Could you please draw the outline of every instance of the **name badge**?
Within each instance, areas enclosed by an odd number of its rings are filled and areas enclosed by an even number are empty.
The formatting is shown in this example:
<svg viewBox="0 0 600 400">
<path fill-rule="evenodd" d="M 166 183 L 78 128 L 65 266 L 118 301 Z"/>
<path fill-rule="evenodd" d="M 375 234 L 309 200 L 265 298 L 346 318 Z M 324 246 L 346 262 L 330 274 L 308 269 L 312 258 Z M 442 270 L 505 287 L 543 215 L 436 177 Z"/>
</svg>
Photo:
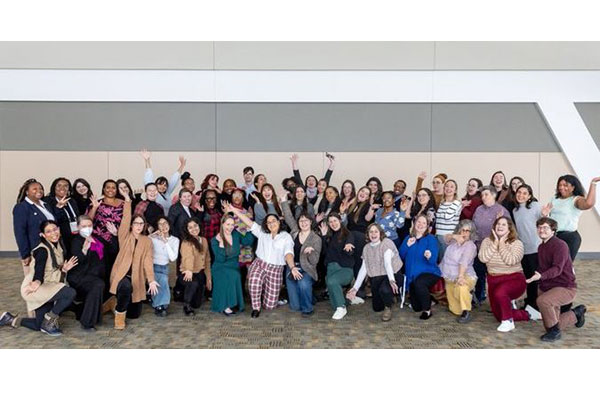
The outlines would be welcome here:
<svg viewBox="0 0 600 400">
<path fill-rule="evenodd" d="M 78 234 L 78 225 L 76 221 L 72 222 L 70 222 L 70 229 L 72 234 Z"/>
</svg>

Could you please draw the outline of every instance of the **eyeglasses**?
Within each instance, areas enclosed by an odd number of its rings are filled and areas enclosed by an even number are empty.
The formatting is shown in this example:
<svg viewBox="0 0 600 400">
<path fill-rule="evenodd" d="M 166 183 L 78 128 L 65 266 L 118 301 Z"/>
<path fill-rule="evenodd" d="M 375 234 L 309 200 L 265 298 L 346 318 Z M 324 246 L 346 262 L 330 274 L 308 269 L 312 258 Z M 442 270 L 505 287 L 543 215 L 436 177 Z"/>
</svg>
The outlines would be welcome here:
<svg viewBox="0 0 600 400">
<path fill-rule="evenodd" d="M 538 226 L 537 229 L 539 231 L 547 231 L 551 230 L 551 227 L 546 225 L 540 225 L 542 226 Z"/>
<path fill-rule="evenodd" d="M 472 229 L 462 229 L 458 232 L 462 232 L 460 233 L 465 232 L 469 232 L 470 234 L 471 230 Z"/>
</svg>

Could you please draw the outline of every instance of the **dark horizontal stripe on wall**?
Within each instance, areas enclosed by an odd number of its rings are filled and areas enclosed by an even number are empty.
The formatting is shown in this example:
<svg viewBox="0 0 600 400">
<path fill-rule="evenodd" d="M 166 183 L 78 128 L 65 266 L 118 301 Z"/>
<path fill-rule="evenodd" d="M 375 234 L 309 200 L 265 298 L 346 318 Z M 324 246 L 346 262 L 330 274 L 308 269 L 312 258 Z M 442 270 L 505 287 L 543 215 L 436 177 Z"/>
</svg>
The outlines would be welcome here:
<svg viewBox="0 0 600 400">
<path fill-rule="evenodd" d="M 156 151 L 282 151 L 431 152 L 560 152 L 559 148 L 534 104 L 441 104 L 409 103 L 208 103 L 72 102 L 0 102 L 0 150 L 17 151 L 53 150 L 72 151 L 134 151 L 145 145 Z"/>
<path fill-rule="evenodd" d="M 587 128 L 593 138 L 595 142 L 597 147 L 600 148 L 600 103 L 576 103 L 575 105 Z"/>
</svg>

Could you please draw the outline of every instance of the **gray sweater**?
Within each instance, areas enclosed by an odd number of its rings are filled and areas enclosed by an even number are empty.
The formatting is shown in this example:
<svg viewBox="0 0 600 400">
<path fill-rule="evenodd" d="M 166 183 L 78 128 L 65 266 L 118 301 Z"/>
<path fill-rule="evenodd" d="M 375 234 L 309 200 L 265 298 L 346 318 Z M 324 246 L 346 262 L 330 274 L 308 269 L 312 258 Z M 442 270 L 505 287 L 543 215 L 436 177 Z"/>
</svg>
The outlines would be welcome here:
<svg viewBox="0 0 600 400">
<path fill-rule="evenodd" d="M 524 254 L 532 254 L 537 253 L 539 244 L 541 243 L 541 239 L 537 235 L 536 221 L 541 217 L 541 205 L 537 202 L 532 202 L 529 209 L 522 205 L 520 205 L 518 209 L 513 209 L 513 214 L 516 228 L 520 239 L 523 243 L 524 247 Z"/>
</svg>

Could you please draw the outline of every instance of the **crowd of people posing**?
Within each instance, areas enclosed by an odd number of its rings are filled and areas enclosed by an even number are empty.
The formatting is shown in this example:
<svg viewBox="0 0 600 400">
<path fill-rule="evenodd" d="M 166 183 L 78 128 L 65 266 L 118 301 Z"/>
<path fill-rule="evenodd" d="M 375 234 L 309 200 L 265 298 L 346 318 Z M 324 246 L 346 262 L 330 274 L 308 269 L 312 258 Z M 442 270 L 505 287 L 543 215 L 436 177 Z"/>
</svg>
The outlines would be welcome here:
<svg viewBox="0 0 600 400">
<path fill-rule="evenodd" d="M 472 320 L 472 309 L 487 300 L 502 332 L 514 330 L 516 321 L 543 320 L 545 341 L 556 341 L 567 327 L 584 325 L 586 306 L 573 306 L 577 288 L 573 263 L 582 241 L 577 229 L 581 212 L 595 206 L 597 177 L 591 181 L 587 194 L 575 175 L 558 177 L 555 195 L 548 204 L 536 201 L 532 188 L 520 176 L 508 180 L 500 170 L 492 175 L 488 186 L 476 177 L 466 182 L 466 194 L 459 196 L 459 184 L 442 172 L 433 177 L 430 188 L 424 187 L 426 173 L 420 173 L 414 192 L 410 193 L 404 180 L 395 181 L 392 190 L 385 191 L 378 177 L 372 177 L 361 187 L 346 179 L 339 189 L 330 185 L 335 159 L 328 152 L 329 167 L 322 180 L 311 174 L 302 180 L 296 154 L 291 157 L 293 175 L 283 180 L 279 191 L 251 166 L 243 169 L 243 185 L 227 178 L 219 188 L 219 176 L 209 173 L 197 189 L 195 180 L 185 171 L 186 159 L 179 157 L 179 168 L 169 177 L 154 177 L 149 151 L 140 152 L 145 163 L 144 191 L 134 191 L 126 179 L 104 181 L 100 195 L 95 195 L 86 179 L 55 178 L 47 194 L 39 181 L 30 178 L 21 186 L 13 212 L 14 232 L 24 272 L 21 294 L 27 306 L 27 315 L 0 314 L 0 326 L 24 327 L 60 336 L 59 315 L 66 310 L 74 311 L 83 329 L 93 331 L 106 312 L 114 313 L 114 329 L 126 329 L 126 320 L 140 317 L 144 302 L 150 302 L 157 317 L 166 317 L 172 300 L 182 303 L 184 315 L 191 315 L 209 298 L 211 310 L 229 317 L 244 310 L 249 298 L 252 318 L 259 318 L 261 311 L 289 304 L 290 309 L 310 318 L 317 300 L 329 300 L 335 321 L 347 315 L 347 304 L 363 304 L 366 297 L 372 297 L 372 308 L 385 321 L 391 320 L 394 303 L 412 308 L 423 321 L 432 317 L 432 303 L 445 304 L 461 324 Z M 169 285 L 169 263 L 175 263 L 177 276 L 172 289 Z M 179 182 L 182 188 L 172 196 Z"/>
</svg>

